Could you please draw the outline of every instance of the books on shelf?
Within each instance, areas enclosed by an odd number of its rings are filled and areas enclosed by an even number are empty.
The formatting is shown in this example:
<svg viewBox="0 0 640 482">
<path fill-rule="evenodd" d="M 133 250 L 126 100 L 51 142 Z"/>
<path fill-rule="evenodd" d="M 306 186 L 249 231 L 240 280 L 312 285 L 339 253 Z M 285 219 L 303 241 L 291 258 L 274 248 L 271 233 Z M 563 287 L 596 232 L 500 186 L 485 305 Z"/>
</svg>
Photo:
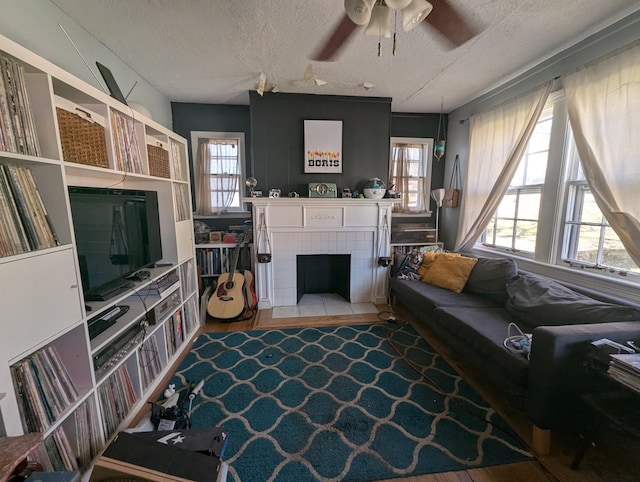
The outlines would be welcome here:
<svg viewBox="0 0 640 482">
<path fill-rule="evenodd" d="M 12 366 L 12 371 L 21 403 L 19 407 L 24 428 L 27 432 L 44 431 L 51 426 L 66 409 L 78 400 L 79 394 L 75 385 L 54 347 L 48 346 Z"/>
<path fill-rule="evenodd" d="M 135 129 L 134 121 L 127 116 L 116 111 L 111 111 L 112 134 L 113 150 L 116 155 L 116 166 L 119 170 L 132 173 L 143 174 L 145 173 L 142 163 L 141 153 Z"/>
<path fill-rule="evenodd" d="M 34 156 L 40 156 L 40 149 L 28 93 L 26 86 L 24 66 L 0 53 L 0 150 Z"/>
<path fill-rule="evenodd" d="M 611 354 L 608 373 L 612 378 L 628 387 L 636 392 L 640 392 L 640 353 L 635 353 L 631 354 Z"/>
<path fill-rule="evenodd" d="M 47 210 L 41 196 L 33 173 L 28 167 L 11 164 L 0 164 L 0 217 L 4 220 L 0 225 L 0 257 L 10 256 L 26 252 L 58 246 L 58 239 L 48 216 Z"/>
<path fill-rule="evenodd" d="M 230 268 L 230 263 L 233 257 L 232 252 L 232 248 L 227 247 L 213 248 L 199 248 L 196 244 L 196 258 L 201 276 L 219 275 L 225 272 L 228 272 Z"/>
</svg>

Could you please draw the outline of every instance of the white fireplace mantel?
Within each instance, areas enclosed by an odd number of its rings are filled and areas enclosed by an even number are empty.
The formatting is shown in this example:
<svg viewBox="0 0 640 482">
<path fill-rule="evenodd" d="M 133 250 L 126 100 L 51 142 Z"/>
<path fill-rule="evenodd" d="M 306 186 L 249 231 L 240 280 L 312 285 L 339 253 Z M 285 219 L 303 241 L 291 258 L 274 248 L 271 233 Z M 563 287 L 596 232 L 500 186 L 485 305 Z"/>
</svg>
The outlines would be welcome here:
<svg viewBox="0 0 640 482">
<path fill-rule="evenodd" d="M 279 306 L 296 305 L 296 256 L 302 254 L 351 254 L 351 284 L 350 295 L 352 303 L 387 303 L 388 268 L 378 266 L 378 257 L 390 255 L 390 230 L 393 205 L 399 200 L 391 199 L 315 198 L 253 198 L 249 201 L 253 206 L 254 234 L 255 253 L 271 253 L 271 263 L 258 263 L 256 255 L 254 269 L 259 310 Z"/>
</svg>

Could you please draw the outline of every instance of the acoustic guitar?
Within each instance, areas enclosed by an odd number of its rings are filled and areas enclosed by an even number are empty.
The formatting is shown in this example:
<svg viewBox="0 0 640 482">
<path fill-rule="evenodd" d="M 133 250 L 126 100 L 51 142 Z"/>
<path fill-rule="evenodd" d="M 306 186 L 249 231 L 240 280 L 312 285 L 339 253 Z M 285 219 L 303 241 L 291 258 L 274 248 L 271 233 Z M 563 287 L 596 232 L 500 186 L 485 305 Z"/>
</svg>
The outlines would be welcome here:
<svg viewBox="0 0 640 482">
<path fill-rule="evenodd" d="M 245 292 L 244 287 L 245 279 L 242 273 L 236 271 L 240 250 L 244 244 L 244 240 L 241 233 L 239 236 L 239 243 L 235 250 L 229 272 L 220 275 L 217 286 L 210 298 L 207 305 L 207 311 L 209 315 L 216 319 L 229 320 L 239 317 L 245 310 Z"/>
</svg>

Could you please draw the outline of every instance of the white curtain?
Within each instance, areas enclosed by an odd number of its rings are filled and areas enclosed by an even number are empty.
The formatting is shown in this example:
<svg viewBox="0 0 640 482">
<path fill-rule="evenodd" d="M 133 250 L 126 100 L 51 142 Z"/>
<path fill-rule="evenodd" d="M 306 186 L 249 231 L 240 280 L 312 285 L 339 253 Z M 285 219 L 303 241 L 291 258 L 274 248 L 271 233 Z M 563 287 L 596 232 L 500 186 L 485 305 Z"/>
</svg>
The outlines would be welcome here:
<svg viewBox="0 0 640 482">
<path fill-rule="evenodd" d="M 428 203 L 426 199 L 427 185 L 427 163 L 424 159 L 424 146 L 421 144 L 406 144 L 394 143 L 392 147 L 392 159 L 389 177 L 389 182 L 395 185 L 395 190 L 402 194 L 400 202 L 394 206 L 394 212 L 415 214 L 420 213 L 424 213 L 428 211 Z"/>
<path fill-rule="evenodd" d="M 461 210 L 455 249 L 463 251 L 471 249 L 484 231 L 498 207 L 511 181 L 525 150 L 531 135 L 542 112 L 554 82 L 551 81 L 523 96 L 509 101 L 494 109 L 471 117 L 470 122 L 470 147 L 466 178 L 463 182 Z"/>
<path fill-rule="evenodd" d="M 196 159 L 196 214 L 207 215 L 224 213 L 232 203 L 238 191 L 240 167 L 240 157 L 238 153 L 238 141 L 234 139 L 215 139 L 199 138 Z"/>
<path fill-rule="evenodd" d="M 585 176 L 597 204 L 610 225 L 619 237 L 633 261 L 640 267 L 640 44 L 589 66 L 565 77 L 565 93 L 570 122 Z"/>
</svg>

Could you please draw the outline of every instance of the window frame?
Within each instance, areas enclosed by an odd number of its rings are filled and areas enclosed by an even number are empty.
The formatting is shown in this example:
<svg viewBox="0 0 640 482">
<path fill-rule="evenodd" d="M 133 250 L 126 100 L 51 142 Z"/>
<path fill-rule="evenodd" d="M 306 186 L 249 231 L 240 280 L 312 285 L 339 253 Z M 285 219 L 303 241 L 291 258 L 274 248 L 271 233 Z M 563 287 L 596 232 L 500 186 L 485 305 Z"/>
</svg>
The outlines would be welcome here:
<svg viewBox="0 0 640 482">
<path fill-rule="evenodd" d="M 425 197 L 425 211 L 412 213 L 393 212 L 393 217 L 417 217 L 415 216 L 430 217 L 434 212 L 430 209 L 431 193 L 431 187 L 433 163 L 433 151 L 435 143 L 435 138 L 426 138 L 390 136 L 389 153 L 389 168 L 388 172 L 390 184 L 391 178 L 390 174 L 392 169 L 394 144 L 418 144 L 423 146 L 423 151 L 425 154 L 424 161 L 426 162 L 425 177 L 424 175 L 426 188 Z"/>
<path fill-rule="evenodd" d="M 245 198 L 246 172 L 247 167 L 246 162 L 245 132 L 226 132 L 204 131 L 191 131 L 192 164 L 194 173 L 197 173 L 197 153 L 199 140 L 203 138 L 212 138 L 238 140 L 238 154 L 240 157 L 240 169 L 241 173 L 239 177 L 238 188 L 239 206 L 227 208 L 226 212 L 222 214 L 218 214 L 204 215 L 200 214 L 194 215 L 194 218 L 215 218 L 227 216 L 228 217 L 236 217 L 249 214 Z M 194 210 L 197 209 L 194 202 Z"/>
</svg>

